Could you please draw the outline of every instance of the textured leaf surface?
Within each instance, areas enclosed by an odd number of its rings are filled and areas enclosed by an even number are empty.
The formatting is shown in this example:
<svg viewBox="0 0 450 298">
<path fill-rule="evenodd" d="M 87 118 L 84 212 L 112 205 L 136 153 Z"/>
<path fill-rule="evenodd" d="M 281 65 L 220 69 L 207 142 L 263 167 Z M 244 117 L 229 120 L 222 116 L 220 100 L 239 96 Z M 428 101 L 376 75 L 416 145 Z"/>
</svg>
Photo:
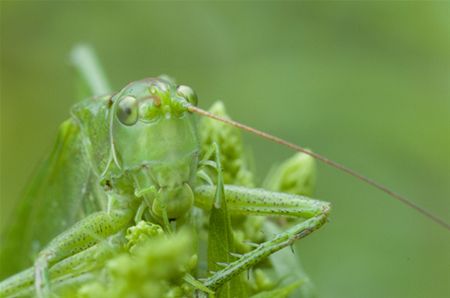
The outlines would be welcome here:
<svg viewBox="0 0 450 298">
<path fill-rule="evenodd" d="M 219 263 L 230 263 L 233 259 L 229 252 L 234 252 L 234 241 L 232 232 L 230 219 L 226 204 L 221 166 L 217 161 L 219 173 L 216 192 L 213 206 L 211 210 L 209 226 L 208 253 L 208 266 L 209 270 L 214 272 L 223 268 Z M 219 291 L 217 297 L 223 298 L 246 297 L 245 292 L 245 285 L 240 274 L 229 282 L 227 282 Z M 218 161 L 219 161 L 219 157 L 216 155 Z"/>
</svg>

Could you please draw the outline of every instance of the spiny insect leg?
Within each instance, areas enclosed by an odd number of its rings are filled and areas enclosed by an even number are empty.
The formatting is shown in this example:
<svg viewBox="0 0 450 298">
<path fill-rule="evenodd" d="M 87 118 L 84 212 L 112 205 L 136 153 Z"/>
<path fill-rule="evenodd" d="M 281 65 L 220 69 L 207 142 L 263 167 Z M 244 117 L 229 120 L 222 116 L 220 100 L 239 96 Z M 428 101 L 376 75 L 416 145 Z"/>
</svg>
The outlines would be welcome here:
<svg viewBox="0 0 450 298">
<path fill-rule="evenodd" d="M 243 271 L 247 270 L 265 258 L 279 250 L 287 246 L 291 245 L 297 240 L 305 237 L 322 226 L 326 221 L 327 215 L 323 214 L 307 220 L 294 226 L 288 230 L 279 234 L 273 239 L 263 243 L 259 247 L 244 255 L 237 260 L 231 263 L 223 269 L 216 272 L 204 282 L 204 285 L 213 290 L 217 289 L 224 283 Z"/>
<path fill-rule="evenodd" d="M 211 289 L 215 290 L 238 274 L 250 268 L 254 265 L 275 252 L 285 247 L 293 244 L 296 240 L 304 237 L 322 226 L 326 221 L 329 213 L 330 207 L 329 203 L 297 195 L 269 191 L 262 189 L 255 189 L 238 186 L 226 185 L 224 188 L 226 204 L 229 211 L 234 214 L 251 215 L 263 215 L 296 217 L 306 220 L 295 225 L 286 231 L 279 233 L 272 239 L 257 246 L 257 248 L 248 253 L 243 255 L 223 269 L 219 270 L 205 281 L 205 285 Z M 209 209 L 213 201 L 216 187 L 204 185 L 196 188 L 196 205 L 202 208 Z"/>
<path fill-rule="evenodd" d="M 119 209 L 108 212 L 98 212 L 90 215 L 77 223 L 68 230 L 59 235 L 50 242 L 45 249 L 40 252 L 35 262 L 35 281 L 36 293 L 39 298 L 50 297 L 50 283 L 48 271 L 48 266 L 84 250 L 94 245 L 109 236 L 117 232 L 125 226 L 132 219 L 132 211 Z"/>
</svg>

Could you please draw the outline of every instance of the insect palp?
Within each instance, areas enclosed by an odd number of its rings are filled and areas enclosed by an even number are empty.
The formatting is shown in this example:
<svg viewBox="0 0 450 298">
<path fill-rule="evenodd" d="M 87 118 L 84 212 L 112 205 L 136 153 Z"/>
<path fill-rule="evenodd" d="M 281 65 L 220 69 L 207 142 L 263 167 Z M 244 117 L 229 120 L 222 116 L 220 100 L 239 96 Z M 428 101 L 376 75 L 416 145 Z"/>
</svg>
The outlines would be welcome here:
<svg viewBox="0 0 450 298">
<path fill-rule="evenodd" d="M 208 166 L 214 169 L 217 169 L 217 165 L 216 162 L 209 160 L 203 160 L 199 162 L 200 167 L 201 166 L 205 166 L 206 167 Z"/>
<path fill-rule="evenodd" d="M 136 189 L 134 194 L 135 194 L 136 197 L 140 197 L 146 195 L 146 194 L 150 194 L 155 195 L 157 192 L 156 186 L 152 185 L 148 187 L 143 189 Z"/>
<path fill-rule="evenodd" d="M 214 185 L 213 181 L 209 175 L 204 171 L 202 170 L 198 170 L 196 174 L 198 178 L 202 179 L 204 181 L 209 185 Z"/>
</svg>

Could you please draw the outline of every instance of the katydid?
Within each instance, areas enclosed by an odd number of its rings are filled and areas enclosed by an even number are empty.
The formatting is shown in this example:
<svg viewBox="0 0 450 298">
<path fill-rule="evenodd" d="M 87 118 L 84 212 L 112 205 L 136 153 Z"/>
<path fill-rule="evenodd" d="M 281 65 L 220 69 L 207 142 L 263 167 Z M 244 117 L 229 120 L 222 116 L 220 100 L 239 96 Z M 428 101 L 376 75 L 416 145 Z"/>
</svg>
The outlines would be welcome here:
<svg viewBox="0 0 450 298">
<path fill-rule="evenodd" d="M 35 292 L 38 297 L 49 297 L 58 284 L 77 283 L 89 277 L 89 272 L 122 246 L 124 231 L 144 220 L 162 227 L 166 234 L 170 234 L 191 222 L 196 209 L 201 209 L 227 224 L 229 215 L 261 215 L 294 217 L 302 220 L 273 238 L 257 244 L 255 249 L 241 255 L 234 254 L 217 270 L 202 280 L 187 278 L 198 291 L 211 294 L 220 291 L 237 276 L 277 251 L 308 235 L 326 223 L 331 204 L 296 194 L 290 194 L 238 185 L 224 185 L 220 158 L 221 144 L 213 143 L 207 154 L 202 154 L 195 115 L 199 114 L 251 132 L 311 156 L 351 175 L 387 193 L 448 229 L 449 224 L 381 185 L 341 165 L 308 150 L 242 124 L 197 108 L 197 96 L 190 87 L 178 85 L 168 77 L 149 78 L 130 83 L 117 93 L 105 94 L 110 91 L 95 66 L 83 60 L 77 62 L 90 91 L 100 96 L 81 101 L 73 107 L 70 118 L 61 125 L 57 141 L 53 151 L 33 182 L 15 220 L 2 234 L 1 262 L 3 271 L 11 274 L 30 265 L 25 256 L 36 255 L 34 266 L 0 283 L 0 296 L 28 295 Z M 224 227 L 225 234 L 230 232 L 230 227 Z M 228 239 L 224 244 L 229 245 L 233 240 Z M 92 255 L 99 257 L 92 261 Z"/>
</svg>

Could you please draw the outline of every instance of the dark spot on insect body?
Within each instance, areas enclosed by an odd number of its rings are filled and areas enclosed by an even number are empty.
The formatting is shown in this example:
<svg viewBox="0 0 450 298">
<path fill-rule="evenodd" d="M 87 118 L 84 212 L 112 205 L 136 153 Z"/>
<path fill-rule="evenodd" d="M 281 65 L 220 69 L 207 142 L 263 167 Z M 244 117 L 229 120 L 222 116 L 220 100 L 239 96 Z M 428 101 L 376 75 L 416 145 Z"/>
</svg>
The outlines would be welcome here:
<svg viewBox="0 0 450 298">
<path fill-rule="evenodd" d="M 114 105 L 113 104 L 112 96 L 111 96 L 108 101 L 107 104 L 108 104 L 108 108 L 110 108 Z"/>
<path fill-rule="evenodd" d="M 103 186 L 105 191 L 109 191 L 112 190 L 112 184 L 110 180 L 106 180 L 105 179 L 104 184 Z"/>
</svg>

